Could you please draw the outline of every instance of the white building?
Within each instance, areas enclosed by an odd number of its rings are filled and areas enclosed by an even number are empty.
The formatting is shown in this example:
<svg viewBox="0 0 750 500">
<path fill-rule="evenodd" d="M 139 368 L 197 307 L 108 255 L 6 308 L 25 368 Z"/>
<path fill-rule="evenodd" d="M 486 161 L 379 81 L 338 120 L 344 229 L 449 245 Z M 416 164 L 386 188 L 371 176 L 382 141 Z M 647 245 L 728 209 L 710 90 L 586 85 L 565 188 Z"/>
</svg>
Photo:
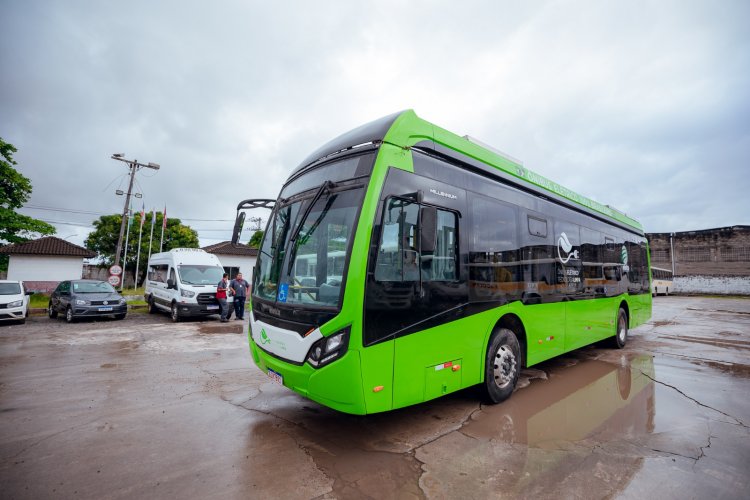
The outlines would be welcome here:
<svg viewBox="0 0 750 500">
<path fill-rule="evenodd" d="M 229 241 L 219 243 L 202 248 L 204 251 L 216 255 L 227 273 L 229 273 L 231 280 L 239 272 L 243 273 L 243 278 L 252 284 L 252 275 L 258 255 L 258 250 L 243 244 L 234 245 Z"/>
<path fill-rule="evenodd" d="M 42 292 L 52 291 L 61 280 L 78 279 L 82 278 L 84 259 L 96 257 L 96 253 L 62 239 L 52 236 L 26 242 L 6 245 L 0 248 L 0 254 L 9 255 L 8 280 L 24 280 L 27 289 Z"/>
</svg>

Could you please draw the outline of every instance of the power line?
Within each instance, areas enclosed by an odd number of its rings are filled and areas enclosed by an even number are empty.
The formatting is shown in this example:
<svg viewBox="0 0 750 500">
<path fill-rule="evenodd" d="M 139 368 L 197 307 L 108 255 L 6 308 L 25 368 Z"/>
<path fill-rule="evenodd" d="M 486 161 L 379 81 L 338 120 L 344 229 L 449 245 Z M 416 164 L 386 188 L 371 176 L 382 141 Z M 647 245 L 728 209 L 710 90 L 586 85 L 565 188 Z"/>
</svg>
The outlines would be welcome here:
<svg viewBox="0 0 750 500">
<path fill-rule="evenodd" d="M 103 216 L 108 215 L 119 215 L 117 214 L 107 213 L 91 211 L 72 209 L 57 207 L 44 206 L 29 204 L 22 207 L 29 209 L 47 211 L 93 215 Z M 182 221 L 203 222 L 234 222 L 234 219 L 209 219 L 187 218 L 183 218 L 174 216 L 170 218 L 178 219 Z M 141 212 L 134 208 L 133 212 Z M 151 211 L 147 209 L 147 213 Z"/>
</svg>

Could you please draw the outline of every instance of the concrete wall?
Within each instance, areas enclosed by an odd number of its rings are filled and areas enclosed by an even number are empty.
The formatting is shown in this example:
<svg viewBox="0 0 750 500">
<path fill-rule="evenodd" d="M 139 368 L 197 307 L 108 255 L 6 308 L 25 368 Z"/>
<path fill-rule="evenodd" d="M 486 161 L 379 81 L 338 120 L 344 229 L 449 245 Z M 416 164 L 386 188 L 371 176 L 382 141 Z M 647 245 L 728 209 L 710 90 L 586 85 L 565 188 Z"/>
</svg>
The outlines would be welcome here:
<svg viewBox="0 0 750 500">
<path fill-rule="evenodd" d="M 13 280 L 36 281 L 62 281 L 68 279 L 80 279 L 82 275 L 83 265 L 83 258 L 79 257 L 51 256 L 10 255 L 8 271 L 8 279 Z"/>
<path fill-rule="evenodd" d="M 243 278 L 249 282 L 252 282 L 252 274 L 256 261 L 256 257 L 242 256 L 215 254 L 223 267 L 238 267 L 243 274 Z"/>
<path fill-rule="evenodd" d="M 652 266 L 670 269 L 674 260 L 675 276 L 750 276 L 750 226 L 733 226 L 722 228 L 671 233 L 647 233 L 651 254 L 651 262 Z"/>
<path fill-rule="evenodd" d="M 674 293 L 699 294 L 732 295 L 750 295 L 750 277 L 734 276 L 683 276 L 674 278 L 673 286 Z"/>
</svg>

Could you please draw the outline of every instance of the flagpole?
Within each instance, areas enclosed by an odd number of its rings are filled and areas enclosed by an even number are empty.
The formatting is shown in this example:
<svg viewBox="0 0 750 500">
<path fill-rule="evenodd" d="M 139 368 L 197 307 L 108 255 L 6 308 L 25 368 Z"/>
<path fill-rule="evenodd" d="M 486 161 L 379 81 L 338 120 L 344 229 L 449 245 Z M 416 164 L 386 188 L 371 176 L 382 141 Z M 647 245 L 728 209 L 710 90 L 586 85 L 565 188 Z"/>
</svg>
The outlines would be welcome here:
<svg viewBox="0 0 750 500">
<path fill-rule="evenodd" d="M 156 218 L 156 214 L 155 209 L 153 209 L 152 216 L 151 226 L 149 242 L 149 251 L 148 255 L 150 260 L 152 247 L 153 231 L 155 223 Z"/>
<path fill-rule="evenodd" d="M 145 203 L 142 209 L 140 221 L 137 256 L 136 269 L 134 277 L 135 288 L 138 288 L 138 284 L 139 278 L 138 280 L 139 265 L 141 249 L 141 244 L 142 232 L 145 216 Z"/>
<path fill-rule="evenodd" d="M 120 291 L 124 289 L 125 276 L 126 276 L 125 270 L 127 265 L 127 257 L 129 237 L 129 233 L 131 225 L 132 205 L 128 210 L 128 219 L 126 236 L 125 243 L 123 260 L 122 273 L 121 272 L 122 279 L 120 285 L 121 286 Z"/>
<path fill-rule="evenodd" d="M 167 222 L 166 215 L 166 204 L 164 208 L 161 234 L 160 251 L 161 253 L 163 249 L 164 232 L 166 225 L 166 220 Z"/>
</svg>

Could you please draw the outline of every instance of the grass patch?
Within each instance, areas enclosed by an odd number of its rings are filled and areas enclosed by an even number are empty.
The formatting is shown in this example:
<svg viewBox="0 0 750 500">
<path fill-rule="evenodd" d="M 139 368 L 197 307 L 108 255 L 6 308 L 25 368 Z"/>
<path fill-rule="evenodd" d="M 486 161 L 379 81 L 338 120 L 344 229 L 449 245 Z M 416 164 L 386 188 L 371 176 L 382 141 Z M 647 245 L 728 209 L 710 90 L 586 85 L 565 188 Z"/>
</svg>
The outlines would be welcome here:
<svg viewBox="0 0 750 500">
<path fill-rule="evenodd" d="M 35 293 L 30 296 L 30 301 L 29 306 L 33 308 L 47 308 L 49 301 L 49 294 L 39 293 Z"/>
</svg>

